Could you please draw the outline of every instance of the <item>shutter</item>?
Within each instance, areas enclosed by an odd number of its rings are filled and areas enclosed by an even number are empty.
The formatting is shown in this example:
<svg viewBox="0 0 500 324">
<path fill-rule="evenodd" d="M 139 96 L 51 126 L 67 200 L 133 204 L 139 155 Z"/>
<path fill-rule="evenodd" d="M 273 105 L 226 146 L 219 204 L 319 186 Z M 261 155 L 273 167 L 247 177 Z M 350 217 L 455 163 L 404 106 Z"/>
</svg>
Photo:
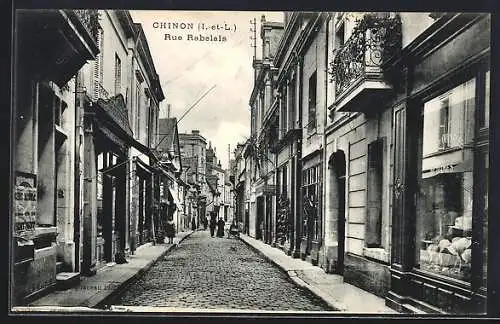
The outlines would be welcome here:
<svg viewBox="0 0 500 324">
<path fill-rule="evenodd" d="M 366 247 L 381 247 L 381 242 L 382 206 L 382 172 L 383 150 L 383 139 L 378 139 L 368 145 L 368 158 L 367 179 L 366 220 Z"/>
</svg>

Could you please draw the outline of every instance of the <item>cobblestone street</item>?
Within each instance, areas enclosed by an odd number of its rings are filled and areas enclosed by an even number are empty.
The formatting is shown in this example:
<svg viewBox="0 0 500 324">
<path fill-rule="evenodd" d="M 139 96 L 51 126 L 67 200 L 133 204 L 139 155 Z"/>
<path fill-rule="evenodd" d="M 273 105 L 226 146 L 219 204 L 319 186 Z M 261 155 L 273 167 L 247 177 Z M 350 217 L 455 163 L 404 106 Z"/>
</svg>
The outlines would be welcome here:
<svg viewBox="0 0 500 324">
<path fill-rule="evenodd" d="M 266 260 L 238 239 L 218 238 L 211 238 L 208 231 L 197 231 L 185 240 L 174 250 L 161 259 L 142 277 L 128 287 L 126 291 L 114 300 L 113 305 L 177 307 L 188 308 L 213 309 L 271 310 L 279 311 L 296 310 L 309 311 L 324 311 L 331 310 L 324 302 L 304 289 L 298 287 L 288 279 L 287 275 Z"/>
</svg>

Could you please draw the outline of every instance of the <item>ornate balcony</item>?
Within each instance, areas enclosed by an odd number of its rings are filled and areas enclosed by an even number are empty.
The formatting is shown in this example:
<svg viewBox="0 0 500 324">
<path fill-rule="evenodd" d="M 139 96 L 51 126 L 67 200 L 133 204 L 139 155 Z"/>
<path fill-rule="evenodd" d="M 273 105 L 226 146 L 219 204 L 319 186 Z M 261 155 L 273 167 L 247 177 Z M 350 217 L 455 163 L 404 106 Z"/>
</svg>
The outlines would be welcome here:
<svg viewBox="0 0 500 324">
<path fill-rule="evenodd" d="M 337 111 L 366 112 L 370 109 L 370 104 L 390 93 L 392 86 L 385 80 L 382 65 L 384 61 L 391 57 L 401 49 L 401 23 L 399 16 L 393 17 L 381 17 L 374 14 L 366 14 L 358 23 L 347 42 L 337 51 L 330 72 L 332 77 L 331 81 L 335 81 L 335 94 L 336 98 L 335 105 Z"/>
</svg>

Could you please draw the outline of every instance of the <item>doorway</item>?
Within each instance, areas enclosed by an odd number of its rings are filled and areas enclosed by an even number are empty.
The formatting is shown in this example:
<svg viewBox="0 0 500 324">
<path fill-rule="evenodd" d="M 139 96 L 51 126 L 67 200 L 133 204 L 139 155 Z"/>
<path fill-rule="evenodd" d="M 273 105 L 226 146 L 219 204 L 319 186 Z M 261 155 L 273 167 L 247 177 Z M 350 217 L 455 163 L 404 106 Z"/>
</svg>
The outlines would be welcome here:
<svg viewBox="0 0 500 324">
<path fill-rule="evenodd" d="M 262 240 L 263 238 L 263 232 L 264 210 L 264 197 L 260 195 L 257 199 L 256 224 L 255 223 L 256 229 L 256 239 L 258 239 Z"/>
<path fill-rule="evenodd" d="M 335 273 L 343 274 L 344 266 L 345 244 L 345 207 L 346 203 L 345 194 L 346 168 L 346 163 L 344 151 L 340 150 L 330 156 L 329 164 L 329 168 L 332 169 L 331 175 L 332 183 L 331 181 L 332 189 L 331 187 L 332 194 L 330 199 L 332 199 L 331 203 L 336 211 L 337 217 L 336 225 L 337 227 L 337 240 L 338 244 L 337 251 L 337 264 L 335 268 Z"/>
</svg>

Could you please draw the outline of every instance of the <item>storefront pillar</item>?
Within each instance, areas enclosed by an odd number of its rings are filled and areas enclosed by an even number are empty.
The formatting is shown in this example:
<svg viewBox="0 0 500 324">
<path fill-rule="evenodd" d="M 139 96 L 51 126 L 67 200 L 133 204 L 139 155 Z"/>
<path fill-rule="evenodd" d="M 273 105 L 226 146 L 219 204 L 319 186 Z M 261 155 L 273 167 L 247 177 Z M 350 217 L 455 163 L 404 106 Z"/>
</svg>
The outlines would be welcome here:
<svg viewBox="0 0 500 324">
<path fill-rule="evenodd" d="M 83 193 L 83 245 L 82 266 L 81 273 L 87 276 L 96 274 L 95 264 L 96 266 L 96 259 L 97 219 L 97 184 L 96 149 L 94 143 L 94 135 L 91 117 L 86 116 L 85 120 L 84 139 L 84 170 Z"/>
</svg>

